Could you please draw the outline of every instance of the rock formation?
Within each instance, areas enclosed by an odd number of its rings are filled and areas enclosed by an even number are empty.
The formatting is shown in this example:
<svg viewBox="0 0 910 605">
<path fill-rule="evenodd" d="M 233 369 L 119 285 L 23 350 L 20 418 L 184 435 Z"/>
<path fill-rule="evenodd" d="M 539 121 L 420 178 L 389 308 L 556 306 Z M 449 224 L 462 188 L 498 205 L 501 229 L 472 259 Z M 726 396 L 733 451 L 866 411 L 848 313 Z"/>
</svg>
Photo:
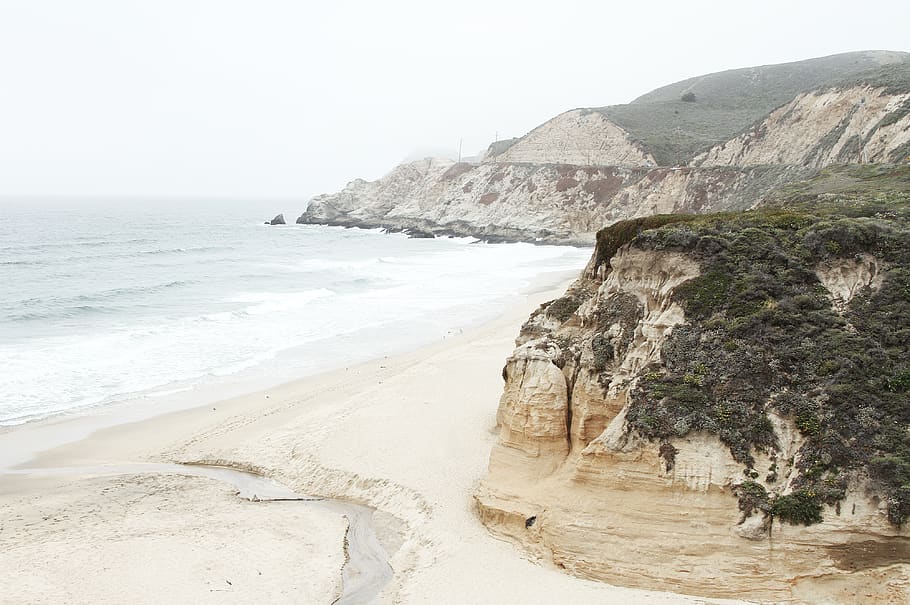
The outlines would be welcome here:
<svg viewBox="0 0 910 605">
<path fill-rule="evenodd" d="M 266 221 L 265 225 L 266 224 L 271 225 L 285 225 L 286 223 L 285 219 L 283 214 L 278 214 L 270 221 Z"/>
<path fill-rule="evenodd" d="M 902 327 L 910 323 L 910 192 L 889 190 L 884 181 L 902 182 L 909 170 L 901 168 L 831 193 L 832 182 L 849 180 L 847 172 L 803 186 L 827 191 L 802 202 L 790 197 L 781 207 L 738 214 L 652 217 L 619 223 L 600 232 L 593 259 L 563 297 L 542 306 L 521 329 L 516 348 L 503 369 L 504 387 L 497 416 L 499 439 L 491 454 L 489 472 L 474 496 L 480 516 L 493 532 L 515 541 L 530 554 L 579 576 L 630 586 L 666 589 L 708 596 L 835 603 L 874 602 L 903 603 L 910 597 L 910 401 L 910 333 Z"/>
<path fill-rule="evenodd" d="M 897 163 L 906 161 L 910 153 L 910 93 L 892 94 L 885 87 L 855 86 L 850 88 L 817 90 L 801 94 L 738 137 L 713 148 L 695 158 L 692 163 L 697 166 L 746 166 L 776 164 L 795 164 L 818 167 L 834 164 L 861 163 Z"/>
<path fill-rule="evenodd" d="M 656 162 L 653 156 L 632 140 L 629 134 L 602 114 L 594 110 L 576 109 L 560 115 L 539 126 L 491 159 L 500 163 L 563 164 L 586 166 L 655 166 Z"/>
<path fill-rule="evenodd" d="M 591 244 L 597 229 L 622 219 L 659 213 L 685 213 L 747 207 L 782 184 L 811 174 L 810 170 L 792 166 L 703 168 L 652 168 L 550 164 L 519 164 L 492 162 L 476 165 L 429 158 L 400 166 L 376 182 L 353 181 L 337 194 L 317 196 L 296 222 L 397 230 L 415 229 L 439 235 L 475 236 L 490 241 L 521 241 Z"/>
<path fill-rule="evenodd" d="M 521 137 L 492 144 L 479 164 L 430 158 L 401 165 L 377 181 L 352 180 L 341 192 L 314 197 L 297 222 L 475 236 L 489 241 L 518 240 L 554 243 L 591 243 L 597 230 L 616 221 L 659 213 L 694 213 L 751 208 L 783 184 L 807 178 L 825 166 L 842 163 L 904 162 L 910 155 L 910 55 L 875 51 L 832 56 L 808 61 L 712 74 L 659 89 L 626 105 L 566 111 Z M 689 91 L 696 100 L 680 100 Z"/>
</svg>

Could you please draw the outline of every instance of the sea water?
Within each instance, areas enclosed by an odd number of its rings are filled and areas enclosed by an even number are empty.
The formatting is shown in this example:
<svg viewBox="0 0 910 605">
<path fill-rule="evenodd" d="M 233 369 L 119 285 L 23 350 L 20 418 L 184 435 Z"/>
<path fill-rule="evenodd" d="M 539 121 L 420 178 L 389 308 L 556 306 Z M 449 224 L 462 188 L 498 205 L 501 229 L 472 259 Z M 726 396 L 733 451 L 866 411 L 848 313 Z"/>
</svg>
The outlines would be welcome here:
<svg viewBox="0 0 910 605">
<path fill-rule="evenodd" d="M 395 352 L 442 338 L 496 315 L 542 274 L 582 270 L 591 250 L 526 244 L 483 244 L 468 238 L 413 239 L 377 231 L 301 225 L 269 226 L 262 223 L 283 208 L 293 222 L 294 203 L 250 200 L 6 200 L 0 201 L 0 425 L 8 425 L 110 403 L 158 397 L 242 376 L 259 375 L 284 380 Z"/>
</svg>

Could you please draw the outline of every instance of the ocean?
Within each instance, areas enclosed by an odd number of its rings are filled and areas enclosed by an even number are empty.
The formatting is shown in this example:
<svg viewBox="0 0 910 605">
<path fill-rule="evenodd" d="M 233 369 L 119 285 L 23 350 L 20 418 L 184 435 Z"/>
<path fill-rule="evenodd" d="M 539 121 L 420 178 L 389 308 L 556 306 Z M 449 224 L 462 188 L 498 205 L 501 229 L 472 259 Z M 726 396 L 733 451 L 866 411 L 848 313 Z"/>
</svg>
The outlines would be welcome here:
<svg viewBox="0 0 910 605">
<path fill-rule="evenodd" d="M 483 244 L 469 238 L 414 239 L 378 231 L 301 225 L 269 226 L 262 223 L 283 209 L 291 222 L 301 209 L 285 201 L 85 200 L 31 200 L 0 200 L 0 425 L 10 425 L 110 404 L 158 398 L 243 379 L 264 386 L 405 350 L 434 341 L 494 317 L 545 274 L 582 270 L 591 252 L 586 249 L 525 244 Z"/>
</svg>

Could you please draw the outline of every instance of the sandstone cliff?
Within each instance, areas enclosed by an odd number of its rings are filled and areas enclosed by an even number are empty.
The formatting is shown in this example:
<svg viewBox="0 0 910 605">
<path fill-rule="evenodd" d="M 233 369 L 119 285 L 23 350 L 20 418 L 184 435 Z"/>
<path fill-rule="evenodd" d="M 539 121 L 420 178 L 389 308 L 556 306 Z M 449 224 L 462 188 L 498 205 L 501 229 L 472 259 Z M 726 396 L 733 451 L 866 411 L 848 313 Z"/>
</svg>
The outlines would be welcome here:
<svg viewBox="0 0 910 605">
<path fill-rule="evenodd" d="M 832 603 L 880 602 L 905 603 L 910 596 L 910 478 L 909 333 L 901 327 L 910 323 L 910 202 L 904 168 L 885 176 L 903 187 L 894 192 L 884 182 L 871 193 L 824 193 L 788 211 L 778 209 L 703 217 L 663 216 L 620 223 L 599 233 L 595 256 L 565 296 L 541 307 L 524 326 L 503 371 L 505 384 L 497 416 L 499 440 L 491 455 L 489 473 L 475 493 L 480 516 L 492 531 L 515 541 L 529 553 L 579 576 L 625 585 L 662 588 L 708 596 Z"/>
</svg>

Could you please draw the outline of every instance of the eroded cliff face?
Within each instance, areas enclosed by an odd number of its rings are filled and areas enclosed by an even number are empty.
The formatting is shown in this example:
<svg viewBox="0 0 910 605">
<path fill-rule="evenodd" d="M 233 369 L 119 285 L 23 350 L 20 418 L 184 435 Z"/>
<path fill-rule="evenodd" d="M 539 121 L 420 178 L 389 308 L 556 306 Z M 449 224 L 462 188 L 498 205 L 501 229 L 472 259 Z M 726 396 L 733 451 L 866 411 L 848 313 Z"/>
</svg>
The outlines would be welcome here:
<svg viewBox="0 0 910 605">
<path fill-rule="evenodd" d="M 836 507 L 827 507 L 822 523 L 806 527 L 783 524 L 737 504 L 736 492 L 744 482 L 759 482 L 768 490 L 782 494 L 791 492 L 805 439 L 790 416 L 768 412 L 777 447 L 754 451 L 753 465 L 737 461 L 717 435 L 702 431 L 680 431 L 683 436 L 650 442 L 629 427 L 627 420 L 637 384 L 660 365 L 662 349 L 675 330 L 688 323 L 683 309 L 674 299 L 674 291 L 703 272 L 694 258 L 682 252 L 623 246 L 606 264 L 595 257 L 564 297 L 540 308 L 522 328 L 516 348 L 503 369 L 505 384 L 497 417 L 500 439 L 491 454 L 489 472 L 474 494 L 481 520 L 496 534 L 512 539 L 530 554 L 579 576 L 622 585 L 665 589 L 708 596 L 807 602 L 905 602 L 910 595 L 910 544 L 905 531 L 888 522 L 885 503 L 870 493 L 865 480 L 857 475 Z M 848 293 L 873 284 L 879 263 L 871 258 L 858 258 L 818 268 L 821 280 L 831 287 L 836 304 L 846 305 Z"/>
<path fill-rule="evenodd" d="M 653 166 L 658 165 L 653 156 L 633 141 L 625 131 L 602 114 L 592 110 L 576 109 L 559 115 L 536 128 L 499 154 L 491 157 L 492 161 L 504 163 L 567 164 L 586 166 Z"/>
<path fill-rule="evenodd" d="M 887 89 L 868 86 L 857 86 L 849 88 L 813 91 L 801 94 L 740 136 L 719 145 L 696 157 L 691 164 L 695 166 L 747 166 L 769 164 L 795 164 L 817 167 L 823 167 L 831 164 L 904 162 L 910 154 L 910 94 L 892 94 Z"/>
<path fill-rule="evenodd" d="M 852 299 L 865 288 L 870 288 L 874 291 L 881 287 L 882 279 L 882 267 L 880 262 L 873 256 L 869 254 L 861 254 L 851 258 L 839 258 L 819 264 L 816 268 L 815 272 L 820 282 L 829 293 L 833 306 L 837 311 L 842 312 L 846 309 Z"/>
<path fill-rule="evenodd" d="M 597 229 L 624 219 L 660 213 L 686 213 L 749 207 L 767 192 L 812 172 L 797 167 L 647 168 L 492 162 L 477 165 L 430 158 L 400 166 L 378 181 L 353 180 L 340 193 L 315 197 L 296 222 L 423 231 L 436 234 L 469 235 L 491 240 L 516 240 L 562 243 L 591 243 Z"/>
</svg>

